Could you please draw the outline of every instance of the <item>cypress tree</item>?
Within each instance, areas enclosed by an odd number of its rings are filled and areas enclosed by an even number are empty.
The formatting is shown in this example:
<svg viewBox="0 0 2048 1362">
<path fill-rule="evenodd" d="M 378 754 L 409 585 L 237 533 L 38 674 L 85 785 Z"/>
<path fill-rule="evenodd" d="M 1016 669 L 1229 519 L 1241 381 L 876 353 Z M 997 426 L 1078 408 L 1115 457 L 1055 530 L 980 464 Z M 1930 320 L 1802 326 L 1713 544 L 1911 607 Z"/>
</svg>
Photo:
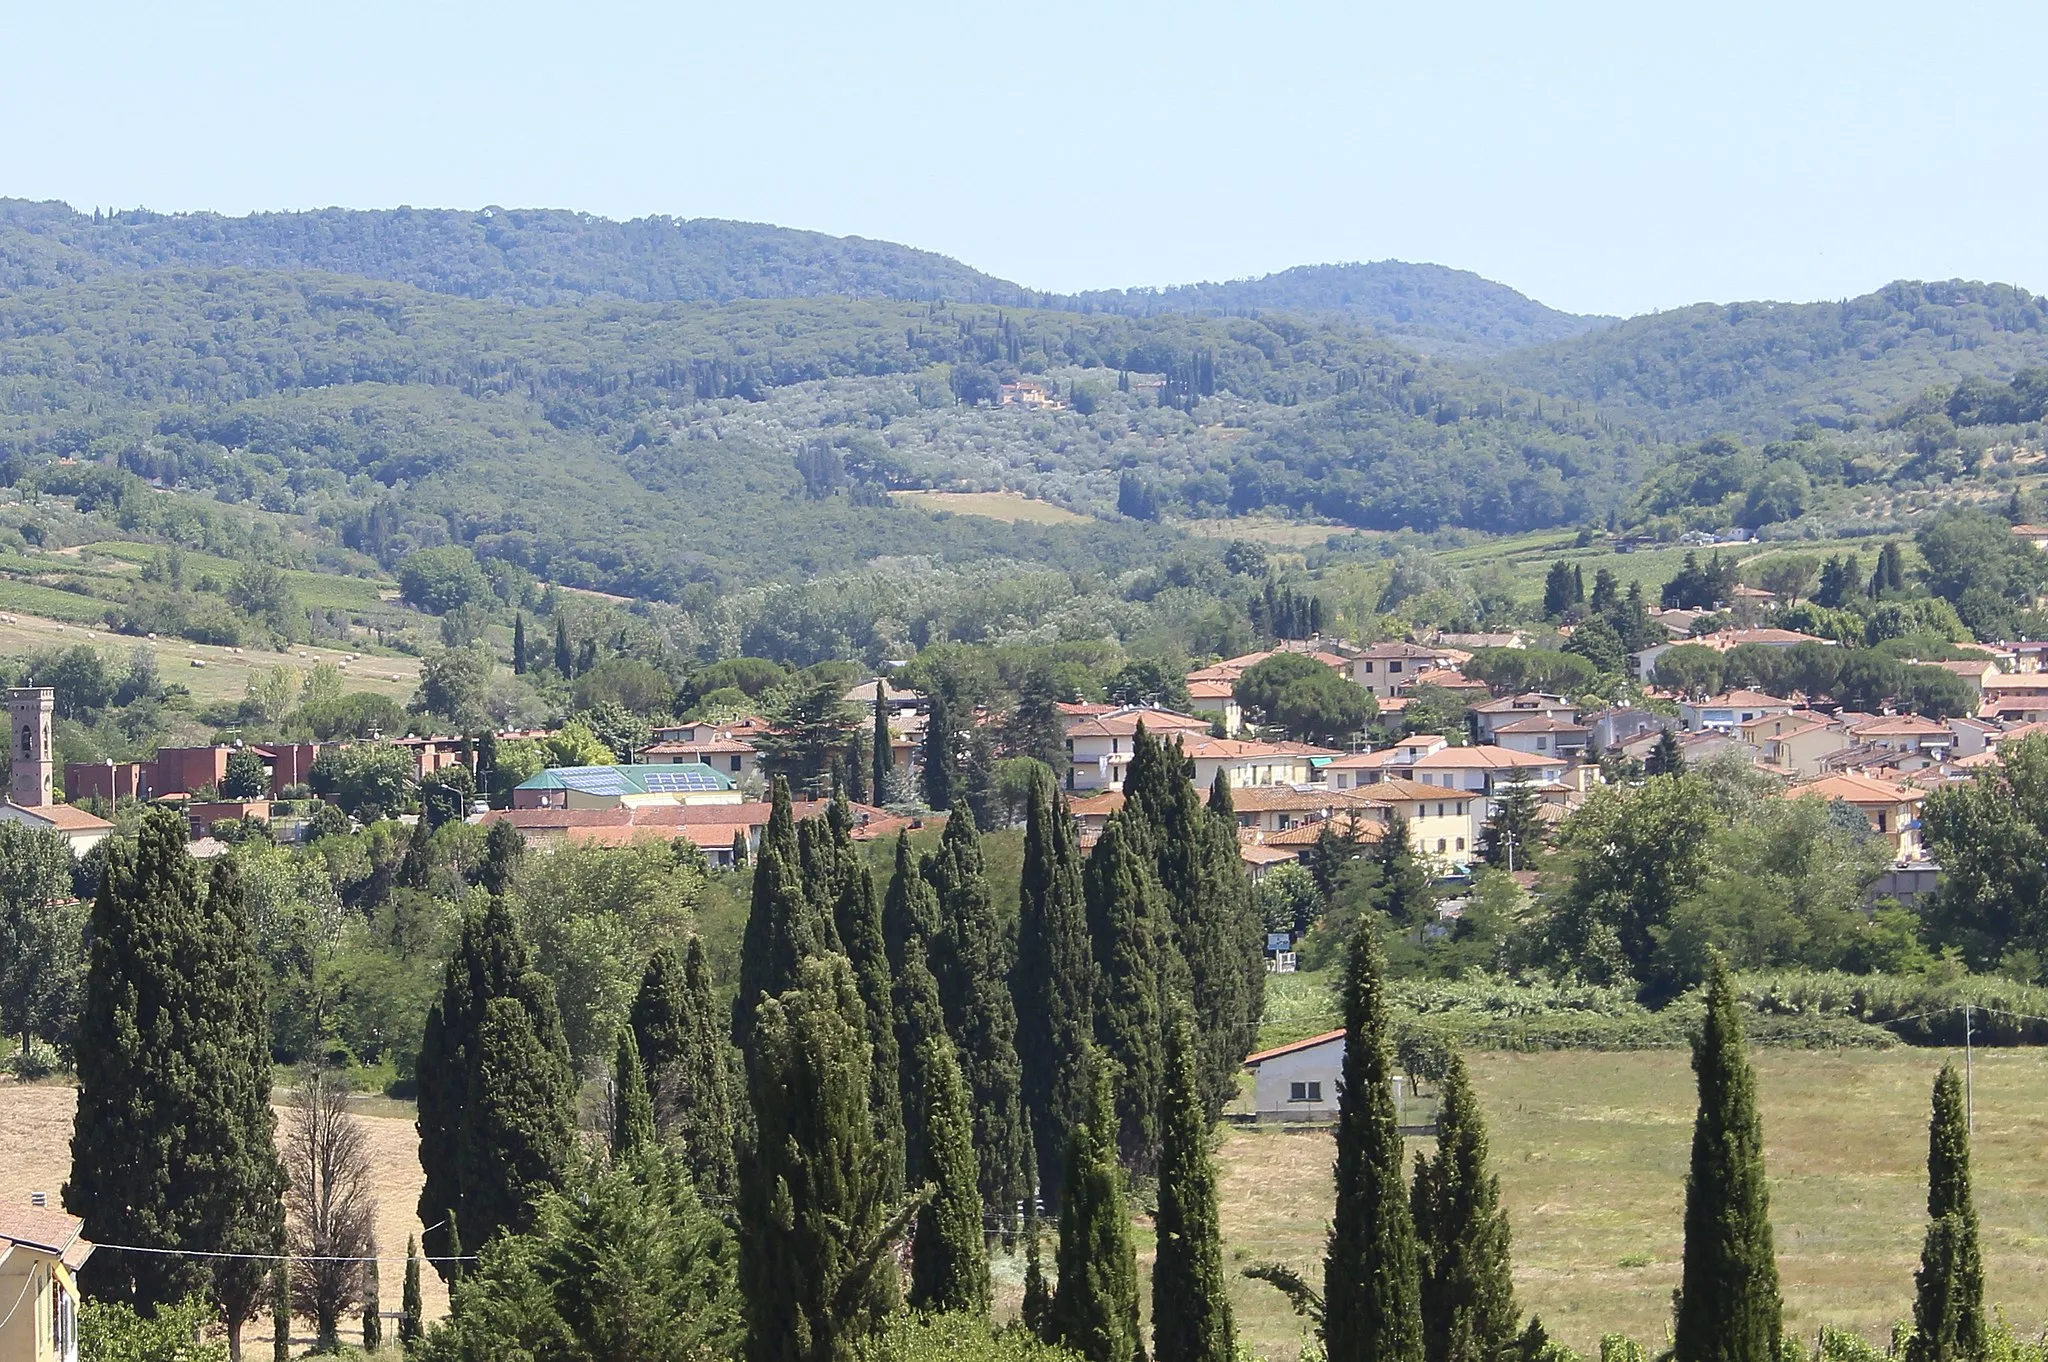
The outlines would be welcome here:
<svg viewBox="0 0 2048 1362">
<path fill-rule="evenodd" d="M 1487 1169 L 1487 1138 L 1462 1056 L 1453 1055 L 1441 1086 L 1435 1159 L 1419 1156 L 1412 1191 L 1413 1216 L 1420 1248 L 1421 1308 L 1427 1362 L 1489 1362 L 1504 1355 L 1519 1335 L 1510 1261 L 1510 1231 L 1505 1210 L 1500 1206 L 1498 1180 Z"/>
<path fill-rule="evenodd" d="M 365 1352 L 374 1353 L 380 1350 L 382 1345 L 382 1326 L 379 1269 L 374 1238 L 370 1249 L 371 1257 L 363 1264 L 362 1346 Z"/>
<path fill-rule="evenodd" d="M 478 882 L 489 894 L 502 895 L 509 891 L 514 874 L 525 853 L 525 841 L 517 827 L 508 822 L 500 821 L 492 825 L 485 838 L 485 857 L 479 872 Z"/>
<path fill-rule="evenodd" d="M 1393 1096 L 1388 1011 L 1378 939 L 1369 923 L 1361 922 L 1349 946 L 1344 984 L 1345 1051 L 1341 1070 L 1335 1177 L 1336 1199 L 1325 1264 L 1324 1331 L 1328 1356 L 1337 1359 L 1372 1359 L 1376 1362 L 1421 1362 L 1423 1353 L 1417 1249 L 1404 1180 L 1404 1155 Z"/>
<path fill-rule="evenodd" d="M 715 1007 L 701 941 L 693 936 L 681 957 L 670 947 L 659 949 L 649 961 L 629 1016 L 653 1101 L 657 1130 L 678 1142 L 695 1186 L 708 1198 L 729 1198 L 734 1188 L 732 1099 L 727 1059 L 729 1043 Z"/>
<path fill-rule="evenodd" d="M 527 645 L 523 612 L 515 612 L 515 625 L 513 641 L 513 663 L 515 674 L 524 675 L 527 669 Z"/>
<path fill-rule="evenodd" d="M 1260 1025 L 1263 1021 L 1267 981 L 1264 917 L 1244 873 L 1233 794 L 1228 773 L 1220 766 L 1212 781 L 1207 807 L 1211 820 L 1209 849 L 1211 877 L 1231 885 L 1237 948 L 1244 981 L 1240 999 L 1242 1007 L 1241 1020 L 1236 1037 L 1219 1040 L 1224 1052 L 1232 1057 L 1228 1088 L 1221 1100 L 1234 1096 L 1236 1077 L 1244 1057 L 1256 1049 Z M 1221 1102 L 1211 1108 L 1211 1121 L 1220 1118 Z M 1212 1087 L 1209 1094 L 1215 1102 L 1217 1089 Z"/>
<path fill-rule="evenodd" d="M 1704 1022 L 1692 1048 L 1699 1100 L 1686 1193 L 1684 1260 L 1680 1288 L 1674 1297 L 1674 1362 L 1772 1362 L 1779 1354 L 1781 1311 L 1754 1078 L 1746 1058 L 1735 993 L 1725 961 L 1716 954 L 1710 967 Z"/>
<path fill-rule="evenodd" d="M 1059 1278 L 1045 1323 L 1048 1339 L 1071 1348 L 1089 1362 L 1143 1362 L 1145 1351 L 1138 1313 L 1138 1284 L 1133 1235 L 1117 1147 L 1117 1119 L 1107 1067 L 1090 1056 L 1091 1096 L 1086 1122 L 1077 1127 L 1066 1154 L 1065 1188 L 1056 1261 Z"/>
<path fill-rule="evenodd" d="M 1158 1151 L 1159 1090 L 1163 1067 L 1160 963 L 1164 931 L 1156 904 L 1157 891 L 1150 870 L 1138 853 L 1124 813 L 1113 815 L 1084 866 L 1084 890 L 1093 954 L 1098 971 L 1095 995 L 1095 1036 L 1105 1058 L 1116 1066 L 1119 1076 L 1114 1108 L 1118 1115 L 1117 1145 L 1125 1167 L 1149 1173 Z"/>
<path fill-rule="evenodd" d="M 401 1313 L 398 1329 L 398 1339 L 402 1349 L 409 1351 L 419 1345 L 424 1339 L 424 1319 L 420 1252 L 417 1239 L 409 1236 L 402 1290 Z"/>
<path fill-rule="evenodd" d="M 424 1183 L 418 1206 L 429 1257 L 449 1259 L 456 1211 L 473 1244 L 483 1245 L 500 1227 L 524 1227 L 533 1197 L 561 1182 L 573 1147 L 575 1085 L 552 987 L 532 965 L 504 899 L 492 898 L 485 909 L 465 914 L 460 941 L 444 972 L 443 991 L 429 1011 L 419 1057 L 418 1127 Z"/>
<path fill-rule="evenodd" d="M 1906 1348 L 1906 1362 L 1978 1362 L 1986 1356 L 1987 1332 L 1983 1304 L 1983 1269 L 1971 1185 L 1968 1123 L 1962 1086 L 1953 1067 L 1944 1065 L 1934 1083 L 1929 1131 L 1928 1182 L 1928 1222 L 1916 1284 L 1914 1332 Z"/>
<path fill-rule="evenodd" d="M 1012 964 L 1010 942 L 995 914 L 975 819 L 963 803 L 948 818 L 939 850 L 923 867 L 940 902 L 939 929 L 932 942 L 931 961 L 945 1015 L 970 1089 L 975 1120 L 975 1146 L 984 1204 L 992 1215 L 1007 1219 L 1030 1190 L 1024 1179 L 1024 1148 L 1016 1015 L 1009 987 Z"/>
<path fill-rule="evenodd" d="M 883 926 L 885 945 L 891 965 L 898 970 L 902 969 L 906 943 L 914 938 L 928 949 L 931 941 L 938 931 L 940 908 L 936 893 L 922 875 L 906 831 L 899 833 L 894 854 L 894 872 L 883 904 Z"/>
<path fill-rule="evenodd" d="M 1685 773 L 1685 761 L 1682 749 L 1672 728 L 1665 727 L 1645 764 L 1646 773 L 1651 776 L 1679 776 Z"/>
<path fill-rule="evenodd" d="M 1080 863 L 1075 844 L 1073 822 L 1065 801 L 1049 780 L 1033 783 L 1028 802 L 1018 928 L 1018 957 L 1013 978 L 1022 1100 L 1033 1149 L 1056 1152 L 1065 1150 L 1087 1102 L 1086 1076 L 1081 1069 L 1081 1051 L 1094 1034 L 1093 965 Z M 1055 1157 L 1039 1170 L 1039 1191 L 1049 1205 L 1059 1205 L 1061 1160 Z"/>
<path fill-rule="evenodd" d="M 869 1111 L 869 1043 L 856 981 L 845 958 L 827 954 L 800 962 L 796 987 L 760 1002 L 750 1082 L 757 1130 L 742 1164 L 739 1205 L 739 1282 L 744 1301 L 747 1362 L 831 1362 L 852 1357 L 852 1343 L 878 1325 L 875 1284 L 898 1226 L 891 1223 Z"/>
<path fill-rule="evenodd" d="M 289 1261 L 279 1261 L 268 1275 L 271 1299 L 273 1355 L 274 1362 L 289 1362 L 291 1335 L 291 1307 Z"/>
<path fill-rule="evenodd" d="M 621 1026 L 617 1035 L 611 1120 L 612 1128 L 612 1151 L 615 1159 L 624 1160 L 636 1151 L 652 1147 L 656 1137 L 653 1105 L 633 1030 L 630 1026 Z"/>
<path fill-rule="evenodd" d="M 554 649 L 554 663 L 556 670 L 563 679 L 573 679 L 575 674 L 574 659 L 566 616 L 557 613 Z"/>
<path fill-rule="evenodd" d="M 900 1083 L 900 1054 L 895 1027 L 892 983 L 872 874 L 865 861 L 853 856 L 838 902 L 836 916 L 838 935 L 854 972 L 862 1001 L 870 1045 L 871 1074 L 870 1107 L 883 1162 L 885 1195 L 894 1200 L 904 1189 L 904 1117 Z"/>
<path fill-rule="evenodd" d="M 948 1039 L 936 981 L 927 966 L 923 941 L 913 937 L 905 948 L 905 956 L 892 987 L 892 1010 L 900 1063 L 899 1078 L 901 1117 L 904 1130 L 905 1185 L 915 1187 L 931 1179 L 925 1125 L 927 1112 L 925 1095 L 932 1085 L 923 1068 L 934 1041 Z"/>
<path fill-rule="evenodd" d="M 1157 1254 L 1152 1282 L 1154 1356 L 1161 1362 L 1234 1362 L 1235 1333 L 1222 1262 L 1216 1171 L 1209 1149 L 1210 1124 L 1196 1063 L 1196 1035 L 1186 1002 L 1177 1004 L 1167 1033 L 1157 1217 Z"/>
<path fill-rule="evenodd" d="M 870 755 L 872 803 L 879 806 L 887 802 L 889 778 L 893 769 L 892 737 L 889 722 L 889 709 L 883 694 L 887 683 L 878 677 Z"/>
<path fill-rule="evenodd" d="M 739 986 L 733 1009 L 733 1041 L 751 1054 L 750 1036 L 754 1014 L 762 997 L 776 996 L 794 986 L 800 961 L 823 951 L 824 941 L 809 900 L 803 876 L 802 856 L 787 779 L 779 776 L 774 785 L 770 817 L 763 832 L 754 869 L 751 906 L 742 944 Z"/>
<path fill-rule="evenodd" d="M 92 938 L 77 1053 L 80 1085 L 64 1204 L 101 1242 L 257 1254 L 276 1253 L 282 1248 L 284 1173 L 275 1149 L 263 976 L 245 918 L 239 878 L 231 862 L 217 865 L 204 892 L 197 865 L 187 853 L 185 823 L 173 810 L 151 812 L 133 846 L 114 846 L 91 913 Z M 127 1301 L 146 1312 L 205 1289 L 221 1306 L 238 1353 L 240 1325 L 256 1311 L 264 1277 L 260 1263 L 100 1250 L 84 1270 L 87 1289 L 102 1298 Z"/>
<path fill-rule="evenodd" d="M 1040 1221 L 1034 1204 L 1027 1212 L 1025 1233 L 1026 1241 L 1026 1267 L 1020 1313 L 1021 1321 L 1030 1335 L 1048 1341 L 1048 1328 L 1053 1294 L 1043 1272 Z"/>
<path fill-rule="evenodd" d="M 942 693 L 935 692 L 931 697 L 921 758 L 926 803 L 931 809 L 942 810 L 952 807 L 956 797 L 954 777 L 956 735 L 954 731 L 950 705 Z"/>
<path fill-rule="evenodd" d="M 915 1308 L 935 1312 L 967 1312 L 986 1316 L 992 1298 L 973 1136 L 974 1125 L 964 1081 L 950 1041 L 940 1035 L 928 1041 L 920 1062 L 925 1089 L 925 1176 L 930 1194 L 918 1210 L 914 1237 L 909 1302 Z"/>
<path fill-rule="evenodd" d="M 737 869 L 744 868 L 749 862 L 750 850 L 746 833 L 743 828 L 735 831 L 730 856 L 731 867 Z"/>
</svg>

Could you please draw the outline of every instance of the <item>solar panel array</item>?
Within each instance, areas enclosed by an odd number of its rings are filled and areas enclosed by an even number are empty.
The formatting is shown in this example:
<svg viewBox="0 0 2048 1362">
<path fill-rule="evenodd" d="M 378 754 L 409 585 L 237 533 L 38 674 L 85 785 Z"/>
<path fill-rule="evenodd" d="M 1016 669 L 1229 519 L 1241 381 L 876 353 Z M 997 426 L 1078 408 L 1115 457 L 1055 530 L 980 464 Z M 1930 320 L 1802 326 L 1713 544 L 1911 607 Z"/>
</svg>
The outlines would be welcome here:
<svg viewBox="0 0 2048 1362">
<path fill-rule="evenodd" d="M 642 781 L 648 793 L 675 793 L 717 791 L 727 788 L 726 783 L 717 772 L 700 765 L 682 765 L 670 769 L 654 768 L 641 772 Z"/>
<path fill-rule="evenodd" d="M 550 773 L 559 779 L 563 786 L 588 794 L 600 796 L 619 796 L 634 792 L 634 787 L 615 766 L 586 766 L 553 769 Z"/>
</svg>

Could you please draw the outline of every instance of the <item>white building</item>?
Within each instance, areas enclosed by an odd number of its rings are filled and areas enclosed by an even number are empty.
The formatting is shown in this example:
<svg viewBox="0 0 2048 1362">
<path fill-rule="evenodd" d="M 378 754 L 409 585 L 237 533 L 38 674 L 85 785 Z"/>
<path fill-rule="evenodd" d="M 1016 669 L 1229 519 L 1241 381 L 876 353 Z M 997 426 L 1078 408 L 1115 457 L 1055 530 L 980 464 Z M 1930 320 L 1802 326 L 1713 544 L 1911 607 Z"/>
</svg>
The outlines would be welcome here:
<svg viewBox="0 0 2048 1362">
<path fill-rule="evenodd" d="M 1259 1121 L 1335 1121 L 1339 1111 L 1339 1086 L 1345 1050 L 1344 1031 L 1340 1029 L 1247 1056 L 1244 1064 L 1255 1074 L 1254 1111 Z M 1397 1104 L 1405 1097 L 1405 1078 L 1397 1074 L 1392 1080 Z"/>
</svg>

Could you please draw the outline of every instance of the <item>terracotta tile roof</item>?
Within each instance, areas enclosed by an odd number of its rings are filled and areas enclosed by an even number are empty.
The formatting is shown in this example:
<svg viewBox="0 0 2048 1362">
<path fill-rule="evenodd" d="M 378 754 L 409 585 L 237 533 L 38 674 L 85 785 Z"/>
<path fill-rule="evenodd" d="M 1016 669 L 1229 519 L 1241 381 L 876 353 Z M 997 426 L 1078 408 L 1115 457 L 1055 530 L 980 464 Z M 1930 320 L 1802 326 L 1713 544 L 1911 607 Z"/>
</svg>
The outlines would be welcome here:
<svg viewBox="0 0 2048 1362">
<path fill-rule="evenodd" d="M 1473 712 L 1486 714 L 1509 713 L 1526 710 L 1556 709 L 1576 711 L 1577 705 L 1559 696 L 1532 692 L 1514 696 L 1506 697 L 1472 706 Z"/>
<path fill-rule="evenodd" d="M 1858 774 L 1845 772 L 1789 788 L 1785 793 L 1785 798 L 1816 797 L 1831 801 L 1842 801 L 1856 805 L 1893 805 L 1921 800 L 1925 793 L 1901 785 Z"/>
<path fill-rule="evenodd" d="M 1412 767 L 1418 770 L 1531 768 L 1564 765 L 1564 758 L 1520 752 L 1496 746 L 1476 747 L 1447 747 L 1416 760 Z"/>
<path fill-rule="evenodd" d="M 30 807 L 16 806 L 24 813 L 59 831 L 72 832 L 112 830 L 113 824 L 80 808 L 65 804 L 48 804 Z"/>
<path fill-rule="evenodd" d="M 1169 733 L 1208 732 L 1211 722 L 1209 718 L 1183 715 L 1161 709 L 1123 709 L 1084 718 L 1067 725 L 1066 734 L 1070 737 L 1120 737 L 1133 735 L 1141 723 L 1150 734 Z"/>
<path fill-rule="evenodd" d="M 697 742 L 671 741 L 653 744 L 640 750 L 643 756 L 651 754 L 699 757 L 706 755 L 735 755 L 752 754 L 757 750 L 753 745 L 735 738 L 718 737 L 705 741 Z"/>
<path fill-rule="evenodd" d="M 1755 690 L 1738 689 L 1692 702 L 1685 702 L 1693 708 L 1749 708 L 1772 707 L 1794 708 L 1791 701 L 1772 696 Z"/>
<path fill-rule="evenodd" d="M 1228 700 L 1234 697 L 1234 683 L 1226 680 L 1190 679 L 1187 684 L 1190 697 L 1194 699 Z"/>
<path fill-rule="evenodd" d="M 0 1240 L 40 1250 L 57 1257 L 75 1271 L 93 1251 L 95 1245 L 82 1238 L 83 1220 L 54 1209 L 15 1205 L 0 1208 Z"/>
<path fill-rule="evenodd" d="M 1204 736 L 1187 740 L 1184 745 L 1186 756 L 1193 758 L 1226 760 L 1299 755 L 1303 749 L 1296 745 L 1267 743 L 1235 739 L 1217 739 Z M 1310 749 L 1319 753 L 1324 749 Z"/>
<path fill-rule="evenodd" d="M 1254 1067 L 1267 1060 L 1342 1040 L 1346 1034 L 1342 1028 L 1281 1046 L 1248 1055 L 1243 1062 L 1246 1067 Z"/>
<path fill-rule="evenodd" d="M 1947 725 L 1915 715 L 1883 717 L 1854 726 L 1850 731 L 1859 739 L 1877 737 L 1936 736 L 1953 739 L 1954 733 Z"/>
<path fill-rule="evenodd" d="M 1247 865 L 1272 865 L 1299 860 L 1298 855 L 1293 851 L 1285 848 L 1262 845 L 1240 844 L 1240 860 Z"/>
</svg>

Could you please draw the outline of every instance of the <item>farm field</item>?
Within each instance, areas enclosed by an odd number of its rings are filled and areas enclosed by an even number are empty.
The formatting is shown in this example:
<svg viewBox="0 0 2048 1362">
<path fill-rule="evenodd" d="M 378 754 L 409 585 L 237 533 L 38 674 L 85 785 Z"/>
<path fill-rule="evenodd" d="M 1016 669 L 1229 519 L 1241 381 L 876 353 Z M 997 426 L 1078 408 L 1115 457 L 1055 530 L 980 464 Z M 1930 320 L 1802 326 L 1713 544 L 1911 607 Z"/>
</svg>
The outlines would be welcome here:
<svg viewBox="0 0 2048 1362">
<path fill-rule="evenodd" d="M 1007 522 L 1051 525 L 1083 523 L 1089 518 L 1059 506 L 1009 491 L 987 492 L 907 491 L 892 494 L 893 498 L 932 512 L 946 512 Z"/>
<path fill-rule="evenodd" d="M 349 650 L 307 645 L 296 646 L 285 654 L 253 649 L 234 650 L 177 639 L 139 639 L 107 630 L 14 611 L 11 592 L 23 589 L 20 583 L 0 583 L 0 657 L 86 643 L 104 650 L 119 664 L 137 647 L 154 651 L 164 681 L 185 685 L 200 704 L 242 698 L 252 677 L 281 664 L 306 670 L 320 663 L 345 664 L 346 690 L 375 692 L 408 702 L 418 688 L 420 664 L 416 657 L 361 655 L 351 663 Z M 46 594 L 63 597 L 69 594 L 51 590 Z M 204 667 L 192 667 L 193 659 L 206 663 Z"/>
<path fill-rule="evenodd" d="M 333 573 L 288 569 L 283 573 L 299 603 L 312 608 L 374 611 L 396 595 L 395 583 Z M 149 562 L 165 551 L 161 545 L 121 541 L 103 541 L 80 546 L 71 552 L 88 562 L 97 556 L 134 569 Z M 224 581 L 231 581 L 241 566 L 237 561 L 192 550 L 184 550 L 185 570 L 190 574 L 209 573 Z"/>
<path fill-rule="evenodd" d="M 1685 1052 L 1478 1054 L 1472 1064 L 1513 1229 L 1516 1275 L 1523 1308 L 1540 1314 L 1554 1338 L 1590 1353 L 1604 1332 L 1624 1331 L 1647 1343 L 1662 1341 L 1680 1265 L 1682 1200 L 1695 1093 Z M 1756 1052 L 1787 1323 L 1809 1338 L 1823 1324 L 1854 1328 L 1875 1341 L 1909 1312 L 1923 1217 L 1926 1101 L 1934 1072 L 1953 1052 L 1905 1048 L 1883 1052 Z M 1987 1295 L 2025 1336 L 2048 1324 L 2048 1162 L 2038 1155 L 2048 1136 L 2048 1051 L 1980 1050 L 1975 1064 L 1977 1193 L 1987 1268 Z M 1329 1133 L 1233 1127 L 1220 1136 L 1226 1265 L 1233 1274 L 1253 1262 L 1282 1260 L 1317 1280 L 1331 1199 Z M 67 1163 L 72 1093 L 64 1087 L 0 1085 L 0 1203 L 60 1187 Z M 388 1252 L 402 1251 L 420 1181 L 408 1117 L 370 1116 L 379 1185 L 380 1234 Z M 1300 1324 L 1272 1288 L 1234 1275 L 1230 1287 L 1244 1340 L 1262 1357 L 1286 1362 L 1299 1352 Z M 1013 1312 L 1021 1292 L 1022 1254 L 996 1259 L 1000 1308 Z M 1151 1228 L 1141 1221 L 1137 1242 L 1149 1273 Z M 429 1313 L 440 1314 L 446 1299 L 429 1277 Z"/>
</svg>

